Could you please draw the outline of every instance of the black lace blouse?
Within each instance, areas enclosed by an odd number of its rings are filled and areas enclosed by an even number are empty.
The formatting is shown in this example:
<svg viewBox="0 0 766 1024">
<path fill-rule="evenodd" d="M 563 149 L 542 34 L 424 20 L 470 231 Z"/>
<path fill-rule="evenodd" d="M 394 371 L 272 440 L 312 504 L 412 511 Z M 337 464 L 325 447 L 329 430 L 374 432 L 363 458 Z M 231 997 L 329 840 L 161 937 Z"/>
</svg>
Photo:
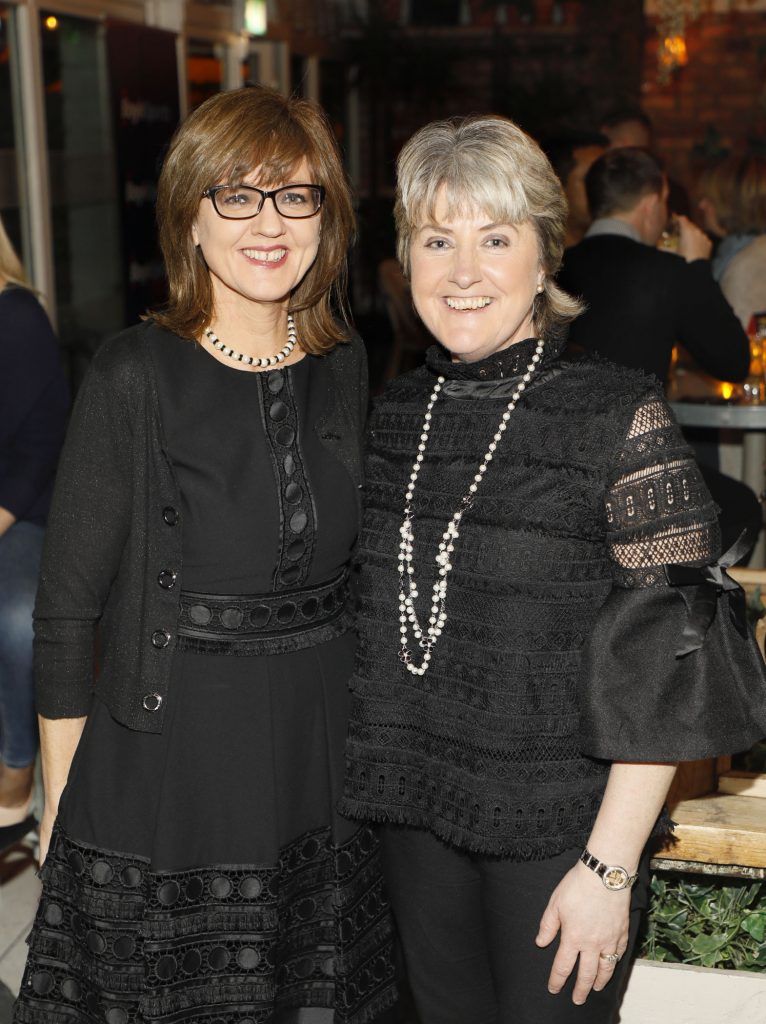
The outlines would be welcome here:
<svg viewBox="0 0 766 1024">
<path fill-rule="evenodd" d="M 717 568 L 719 534 L 714 504 L 654 378 L 601 361 L 562 362 L 559 343 L 547 342 L 541 368 L 517 407 L 461 528 L 446 596 L 447 621 L 425 676 L 412 676 L 399 661 L 397 555 L 405 492 L 436 373 L 448 378 L 433 410 L 427 453 L 414 492 L 415 567 L 421 618 L 429 605 L 439 539 L 476 471 L 536 343 L 532 338 L 477 364 L 452 363 L 438 347 L 429 351 L 427 366 L 391 384 L 372 414 L 366 472 L 366 514 L 360 543 L 361 581 L 360 645 L 354 679 L 344 809 L 351 816 L 423 827 L 461 848 L 523 860 L 547 857 L 586 841 L 599 807 L 611 760 L 668 761 L 699 758 L 746 748 L 766 733 L 766 677 L 753 637 L 740 634 L 739 608 L 724 572 Z M 715 566 L 704 571 L 665 568 Z"/>
</svg>

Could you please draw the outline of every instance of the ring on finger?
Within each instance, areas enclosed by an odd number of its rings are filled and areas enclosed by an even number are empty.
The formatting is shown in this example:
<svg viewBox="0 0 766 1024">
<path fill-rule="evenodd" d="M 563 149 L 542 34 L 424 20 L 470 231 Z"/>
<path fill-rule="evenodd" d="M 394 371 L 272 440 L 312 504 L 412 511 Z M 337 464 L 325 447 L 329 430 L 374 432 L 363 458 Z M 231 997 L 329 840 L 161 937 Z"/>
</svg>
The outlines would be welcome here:
<svg viewBox="0 0 766 1024">
<path fill-rule="evenodd" d="M 603 952 L 599 954 L 599 959 L 611 965 L 615 965 L 620 959 L 620 955 L 617 953 L 603 953 Z"/>
</svg>

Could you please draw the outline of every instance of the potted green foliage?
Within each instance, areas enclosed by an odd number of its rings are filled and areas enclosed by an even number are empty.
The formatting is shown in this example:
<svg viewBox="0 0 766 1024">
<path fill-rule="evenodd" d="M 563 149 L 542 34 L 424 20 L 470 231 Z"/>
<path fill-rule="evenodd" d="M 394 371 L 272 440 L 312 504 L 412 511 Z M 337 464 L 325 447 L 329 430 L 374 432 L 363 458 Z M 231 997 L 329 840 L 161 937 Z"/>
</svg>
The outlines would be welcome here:
<svg viewBox="0 0 766 1024">
<path fill-rule="evenodd" d="M 712 968 L 726 968 L 761 972 L 766 970 L 766 883 L 761 881 L 737 880 L 713 881 L 698 875 L 657 874 L 652 878 L 650 907 L 646 925 L 641 956 L 651 961 L 686 964 Z"/>
</svg>

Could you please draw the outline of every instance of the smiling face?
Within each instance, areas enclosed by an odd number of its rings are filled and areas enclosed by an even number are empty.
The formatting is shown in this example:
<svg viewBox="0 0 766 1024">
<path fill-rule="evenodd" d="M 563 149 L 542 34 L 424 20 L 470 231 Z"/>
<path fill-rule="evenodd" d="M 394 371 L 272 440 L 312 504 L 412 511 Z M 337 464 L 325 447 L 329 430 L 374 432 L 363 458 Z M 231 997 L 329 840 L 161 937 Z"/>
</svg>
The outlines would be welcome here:
<svg viewBox="0 0 766 1024">
<path fill-rule="evenodd" d="M 536 232 L 530 224 L 492 224 L 480 210 L 451 214 L 443 191 L 437 198 L 433 220 L 422 224 L 413 234 L 410 248 L 412 296 L 416 309 L 429 330 L 456 359 L 467 362 L 477 361 L 534 335 L 533 302 L 545 275 L 540 264 Z"/>
<path fill-rule="evenodd" d="M 272 200 L 268 198 L 257 216 L 244 220 L 226 219 L 218 215 L 210 198 L 201 199 L 198 215 L 192 230 L 194 244 L 199 245 L 210 273 L 216 309 L 235 307 L 242 303 L 286 304 L 291 293 L 302 280 L 315 260 L 319 248 L 321 210 L 314 216 L 300 219 L 284 217 L 278 213 Z M 282 185 L 311 183 L 312 177 L 307 161 L 303 159 L 285 181 L 261 185 L 257 169 L 238 183 L 271 189 Z"/>
</svg>

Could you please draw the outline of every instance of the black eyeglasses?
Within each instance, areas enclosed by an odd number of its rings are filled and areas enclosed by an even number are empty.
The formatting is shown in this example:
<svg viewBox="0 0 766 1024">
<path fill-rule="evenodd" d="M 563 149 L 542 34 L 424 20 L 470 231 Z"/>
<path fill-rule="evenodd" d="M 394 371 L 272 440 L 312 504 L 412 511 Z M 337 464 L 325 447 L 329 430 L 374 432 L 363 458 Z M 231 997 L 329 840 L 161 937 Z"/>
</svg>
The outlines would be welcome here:
<svg viewBox="0 0 766 1024">
<path fill-rule="evenodd" d="M 312 184 L 294 184 L 267 191 L 254 186 L 244 185 L 235 186 L 221 185 L 206 189 L 201 195 L 211 200 L 217 214 L 226 219 L 249 219 L 259 215 L 266 200 L 271 199 L 278 213 L 284 217 L 298 219 L 312 217 L 320 210 L 325 194 L 325 187 Z"/>
</svg>

